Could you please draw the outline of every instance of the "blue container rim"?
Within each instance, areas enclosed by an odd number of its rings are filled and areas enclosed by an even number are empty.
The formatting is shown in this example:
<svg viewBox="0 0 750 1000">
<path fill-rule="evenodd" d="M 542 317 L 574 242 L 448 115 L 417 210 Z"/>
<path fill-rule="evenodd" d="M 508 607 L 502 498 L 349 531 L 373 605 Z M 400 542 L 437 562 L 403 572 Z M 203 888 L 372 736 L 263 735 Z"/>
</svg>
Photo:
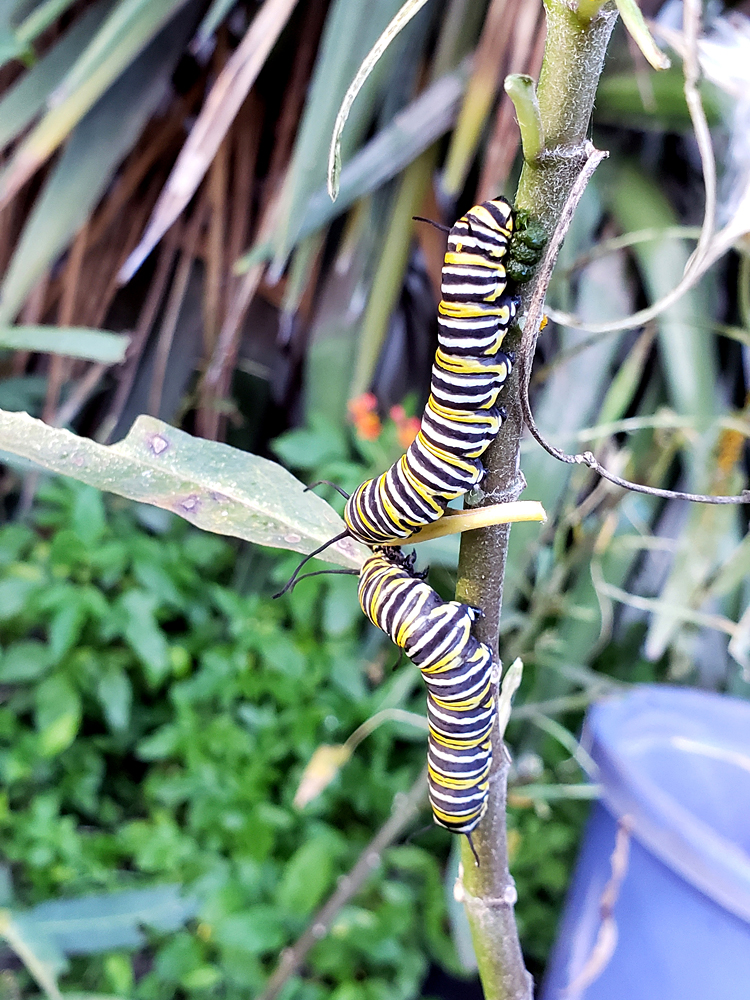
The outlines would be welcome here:
<svg viewBox="0 0 750 1000">
<path fill-rule="evenodd" d="M 676 749 L 733 764 L 750 771 L 750 702 L 714 693 L 665 685 L 641 685 L 625 694 L 607 698 L 590 707 L 585 723 L 583 741 L 598 767 L 603 801 L 617 819 L 628 817 L 633 833 L 639 841 L 666 865 L 724 908 L 750 923 L 750 855 L 689 810 L 640 768 L 634 753 L 636 746 L 641 753 L 651 739 L 656 753 L 660 744 Z"/>
</svg>

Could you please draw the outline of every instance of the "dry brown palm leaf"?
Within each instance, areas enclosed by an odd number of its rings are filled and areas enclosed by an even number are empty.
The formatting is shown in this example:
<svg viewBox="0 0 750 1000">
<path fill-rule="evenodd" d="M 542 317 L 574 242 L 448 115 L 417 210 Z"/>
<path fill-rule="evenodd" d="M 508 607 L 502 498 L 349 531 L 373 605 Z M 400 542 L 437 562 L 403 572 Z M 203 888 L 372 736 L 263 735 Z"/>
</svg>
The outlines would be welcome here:
<svg viewBox="0 0 750 1000">
<path fill-rule="evenodd" d="M 298 0 L 266 0 L 238 47 L 231 56 L 213 86 L 161 194 L 143 237 L 122 268 L 119 277 L 122 284 L 129 280 L 190 200 L 210 166 L 222 142 Z"/>
</svg>

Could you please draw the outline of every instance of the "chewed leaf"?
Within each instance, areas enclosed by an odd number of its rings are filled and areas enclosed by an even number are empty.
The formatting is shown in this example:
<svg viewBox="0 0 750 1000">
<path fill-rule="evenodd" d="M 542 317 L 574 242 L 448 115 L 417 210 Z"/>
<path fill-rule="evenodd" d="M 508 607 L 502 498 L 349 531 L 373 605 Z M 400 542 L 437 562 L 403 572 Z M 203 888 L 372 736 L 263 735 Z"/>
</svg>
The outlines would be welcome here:
<svg viewBox="0 0 750 1000">
<path fill-rule="evenodd" d="M 308 553 L 344 530 L 345 525 L 333 509 L 281 466 L 273 462 L 219 443 L 196 438 L 152 417 L 139 416 L 125 439 L 109 447 L 50 426 L 25 414 L 0 411 L 0 449 L 33 461 L 44 469 L 69 476 L 96 488 L 169 510 L 205 530 L 241 538 L 258 544 Z M 322 552 L 319 558 L 350 568 L 358 569 L 369 552 L 365 547 L 346 537 Z"/>
</svg>

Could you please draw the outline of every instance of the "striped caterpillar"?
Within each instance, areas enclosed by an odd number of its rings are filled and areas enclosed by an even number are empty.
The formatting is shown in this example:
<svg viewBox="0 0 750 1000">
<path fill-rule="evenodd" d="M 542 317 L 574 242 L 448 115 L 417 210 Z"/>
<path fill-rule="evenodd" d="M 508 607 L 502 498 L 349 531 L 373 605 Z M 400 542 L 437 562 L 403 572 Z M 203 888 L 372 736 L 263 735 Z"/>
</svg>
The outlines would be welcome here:
<svg viewBox="0 0 750 1000">
<path fill-rule="evenodd" d="M 512 358 L 500 350 L 506 333 L 516 314 L 519 300 L 507 290 L 508 273 L 517 282 L 528 281 L 546 238 L 540 226 L 525 213 L 515 213 L 506 199 L 500 197 L 473 207 L 450 228 L 441 281 L 441 301 L 438 308 L 439 344 L 432 371 L 431 390 L 417 437 L 405 454 L 380 476 L 363 482 L 351 496 L 332 484 L 347 500 L 344 515 L 346 530 L 307 555 L 280 594 L 293 587 L 304 564 L 323 549 L 347 535 L 370 546 L 404 539 L 442 516 L 449 501 L 469 491 L 480 482 L 486 472 L 480 458 L 501 427 L 505 412 L 495 404 L 499 393 L 511 370 Z"/>
<path fill-rule="evenodd" d="M 511 359 L 500 350 L 506 331 L 516 316 L 517 298 L 508 294 L 505 262 L 514 223 L 512 207 L 503 197 L 473 207 L 450 229 L 442 274 L 441 297 L 438 312 L 438 347 L 432 372 L 431 391 L 417 437 L 404 456 L 379 477 L 363 482 L 347 500 L 344 517 L 350 536 L 369 545 L 405 538 L 442 516 L 448 502 L 476 486 L 485 474 L 480 458 L 501 427 L 503 412 L 494 404 L 511 368 Z"/>
<path fill-rule="evenodd" d="M 482 613 L 477 609 L 454 601 L 444 602 L 414 569 L 415 555 L 404 555 L 399 548 L 376 548 L 364 563 L 359 577 L 359 603 L 369 620 L 388 635 L 419 668 L 427 686 L 429 796 L 435 822 L 453 832 L 470 835 L 486 811 L 492 755 L 490 738 L 496 712 L 494 661 L 491 649 L 471 635 L 472 622 Z"/>
</svg>

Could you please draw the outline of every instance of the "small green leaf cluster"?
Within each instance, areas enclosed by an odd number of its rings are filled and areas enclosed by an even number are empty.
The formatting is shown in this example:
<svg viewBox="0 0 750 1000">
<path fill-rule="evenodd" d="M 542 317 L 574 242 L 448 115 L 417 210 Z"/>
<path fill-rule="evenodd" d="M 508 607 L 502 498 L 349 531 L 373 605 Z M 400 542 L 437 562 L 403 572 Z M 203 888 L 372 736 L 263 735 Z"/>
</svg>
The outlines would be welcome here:
<svg viewBox="0 0 750 1000">
<path fill-rule="evenodd" d="M 548 238 L 542 223 L 527 211 L 519 210 L 514 213 L 514 231 L 511 238 L 506 269 L 509 277 L 519 285 L 528 282 L 533 276 L 536 265 L 539 261 L 544 247 Z"/>
<path fill-rule="evenodd" d="M 566 892 L 577 847 L 581 824 L 587 808 L 580 802 L 565 802 L 555 804 L 554 818 L 532 809 L 511 810 L 509 829 L 515 849 L 511 858 L 511 867 L 521 903 L 517 908 L 519 932 L 527 958 L 543 966 L 552 945 L 556 929 L 556 915 Z"/>
</svg>

